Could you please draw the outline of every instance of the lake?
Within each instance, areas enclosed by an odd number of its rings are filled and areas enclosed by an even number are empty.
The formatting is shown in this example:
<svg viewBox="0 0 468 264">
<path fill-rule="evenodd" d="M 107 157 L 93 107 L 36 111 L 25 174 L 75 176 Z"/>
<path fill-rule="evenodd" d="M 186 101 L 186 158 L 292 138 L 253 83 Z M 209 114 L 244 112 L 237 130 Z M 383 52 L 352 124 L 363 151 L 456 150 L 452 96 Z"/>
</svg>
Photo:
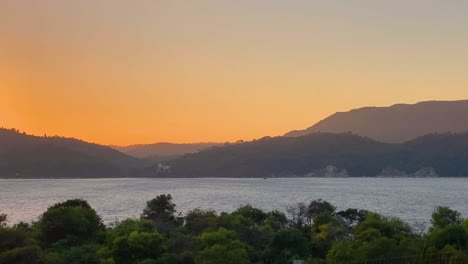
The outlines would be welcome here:
<svg viewBox="0 0 468 264">
<path fill-rule="evenodd" d="M 138 217 L 145 205 L 145 202 L 160 194 L 172 194 L 178 211 L 185 212 L 193 208 L 212 209 L 219 211 L 231 211 L 242 205 L 249 204 L 265 210 L 284 210 L 289 205 L 321 198 L 332 203 L 340 210 L 348 208 L 368 209 L 386 215 L 398 217 L 415 226 L 429 226 L 431 213 L 436 206 L 441 205 L 448 206 L 461 212 L 464 217 L 468 217 L 468 178 L 271 178 L 267 179 L 247 178 L 196 178 L 194 179 L 26 179 L 22 180 L 12 179 L 0 179 L 0 212 L 8 214 L 9 224 L 24 221 L 29 222 L 35 220 L 52 204 L 72 198 L 84 198 L 96 209 L 106 223 L 131 217 Z"/>
</svg>

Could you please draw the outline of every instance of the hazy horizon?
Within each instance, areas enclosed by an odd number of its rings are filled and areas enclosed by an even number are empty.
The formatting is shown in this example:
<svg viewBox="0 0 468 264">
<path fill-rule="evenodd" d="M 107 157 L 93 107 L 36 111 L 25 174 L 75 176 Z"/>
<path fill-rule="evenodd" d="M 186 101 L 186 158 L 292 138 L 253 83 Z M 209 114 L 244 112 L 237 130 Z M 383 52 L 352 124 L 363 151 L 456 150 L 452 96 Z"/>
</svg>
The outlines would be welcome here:
<svg viewBox="0 0 468 264">
<path fill-rule="evenodd" d="M 259 137 L 246 140 L 241 139 L 234 141 L 214 142 L 216 141 L 194 142 L 177 142 L 159 141 L 138 143 L 132 143 L 124 145 L 112 144 L 102 144 L 98 142 L 88 141 L 84 139 L 75 137 L 74 136 L 55 134 L 34 134 L 27 131 L 21 130 L 15 127 L 2 127 L 3 129 L 12 130 L 16 130 L 20 133 L 24 133 L 27 135 L 42 137 L 43 136 L 54 137 L 59 136 L 57 137 L 73 138 L 91 143 L 98 144 L 115 148 L 124 148 L 143 147 L 155 145 L 188 145 L 211 144 L 216 144 L 233 143 L 239 141 L 249 141 L 259 139 L 264 137 L 268 137 L 271 135 L 264 135 Z M 390 105 L 380 106 L 375 106 L 369 105 L 346 110 L 342 112 L 334 112 L 337 113 L 351 113 L 355 110 L 362 109 L 376 108 L 380 108 L 387 109 L 394 106 L 409 105 L 415 105 L 423 103 L 434 102 L 448 102 L 452 103 L 461 102 L 468 102 L 468 98 L 464 100 L 432 100 L 417 102 L 415 104 L 399 103 L 395 103 Z M 320 119 L 317 123 L 311 124 L 306 127 L 301 128 L 297 129 L 287 129 L 288 133 L 280 135 L 275 135 L 272 137 L 281 136 L 292 136 L 288 134 L 304 131 L 307 131 L 308 129 L 333 116 L 334 115 L 330 115 Z M 353 132 L 346 129 L 341 132 L 328 131 L 328 133 L 345 133 L 345 131 L 351 132 L 355 134 L 360 136 L 369 137 L 380 142 L 387 142 L 384 140 L 380 140 L 368 135 L 364 135 L 359 132 Z M 437 131 L 428 132 L 426 133 L 421 133 L 414 137 L 408 139 L 408 140 L 422 136 L 432 133 L 437 133 Z M 458 133 L 463 132 L 465 129 L 460 130 L 458 131 L 448 131 L 446 132 Z M 309 132 L 312 133 L 318 133 L 316 132 Z"/>
<path fill-rule="evenodd" d="M 128 145 L 161 142 L 181 143 L 202 142 L 228 142 L 280 135 L 292 130 L 306 128 L 336 112 L 367 106 L 386 106 L 398 103 L 412 103 L 431 100 L 459 100 L 468 98 L 468 59 L 467 2 L 413 1 L 347 1 L 342 3 L 323 1 L 198 1 L 194 2 L 172 1 L 69 1 L 48 0 L 44 1 L 1 1 L 0 6 L 0 108 L 3 127 L 12 127 L 37 135 L 57 135 L 76 138 L 105 145 Z"/>
</svg>

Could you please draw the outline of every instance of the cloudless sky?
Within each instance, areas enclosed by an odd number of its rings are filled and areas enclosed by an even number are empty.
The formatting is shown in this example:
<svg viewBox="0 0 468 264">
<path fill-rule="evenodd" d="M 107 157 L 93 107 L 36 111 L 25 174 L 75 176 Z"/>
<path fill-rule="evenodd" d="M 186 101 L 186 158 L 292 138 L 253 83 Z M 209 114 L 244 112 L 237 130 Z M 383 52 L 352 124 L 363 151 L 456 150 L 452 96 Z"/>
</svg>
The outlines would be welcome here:
<svg viewBox="0 0 468 264">
<path fill-rule="evenodd" d="M 468 1 L 402 0 L 345 0 L 339 1 L 287 0 L 199 0 L 195 1 L 159 0 L 124 1 L 120 0 L 1 0 L 0 8 L 0 126 L 17 128 L 28 133 L 69 136 L 104 144 L 126 144 L 164 141 L 175 142 L 230 141 L 280 135 L 291 130 L 305 128 L 335 112 L 365 106 L 384 106 L 396 103 L 411 103 L 427 100 L 447 100 L 468 99 Z"/>
</svg>

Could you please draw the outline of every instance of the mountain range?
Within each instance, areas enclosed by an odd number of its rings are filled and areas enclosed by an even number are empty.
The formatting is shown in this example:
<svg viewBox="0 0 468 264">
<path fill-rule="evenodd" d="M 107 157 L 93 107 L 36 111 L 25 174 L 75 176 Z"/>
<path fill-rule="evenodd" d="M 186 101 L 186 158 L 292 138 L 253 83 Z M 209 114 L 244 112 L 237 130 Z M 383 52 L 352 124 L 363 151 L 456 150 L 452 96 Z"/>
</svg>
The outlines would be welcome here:
<svg viewBox="0 0 468 264">
<path fill-rule="evenodd" d="M 297 137 L 280 137 L 270 138 L 220 147 L 214 147 L 208 150 L 193 154 L 189 154 L 157 167 L 151 172 L 158 177 L 344 177 L 351 176 L 358 177 L 367 176 L 371 177 L 382 176 L 405 176 L 422 177 L 449 176 L 453 177 L 468 176 L 468 133 L 455 134 L 449 133 L 428 135 L 400 144 L 384 143 L 349 133 L 338 134 L 326 133 L 315 133 Z"/>
<path fill-rule="evenodd" d="M 219 146 L 223 144 L 219 143 L 190 143 L 186 144 L 164 143 L 156 143 L 152 144 L 144 144 L 125 146 L 109 146 L 115 149 L 128 155 L 140 158 L 156 161 L 162 161 L 177 158 L 186 154 L 195 153 L 200 151 L 214 146 Z"/>
<path fill-rule="evenodd" d="M 339 133 L 350 132 L 362 136 L 371 138 L 378 141 L 390 143 L 402 143 L 420 136 L 433 133 L 443 133 L 447 132 L 458 133 L 468 131 L 468 100 L 460 101 L 432 101 L 422 102 L 415 104 L 398 104 L 388 107 L 369 107 L 361 108 L 345 112 L 339 112 L 332 115 L 304 130 L 298 130 L 289 132 L 284 136 L 291 137 L 302 136 L 307 134 L 319 132 Z"/>
<path fill-rule="evenodd" d="M 205 143 L 181 144 L 161 143 L 121 147 L 117 146 L 110 147 L 86 142 L 72 138 L 31 136 L 13 129 L 0 129 L 0 178 L 67 178 L 112 177 L 314 177 L 387 176 L 417 177 L 428 176 L 468 176 L 468 111 L 468 100 L 464 101 L 437 101 L 423 102 L 412 105 L 399 104 L 388 107 L 368 107 L 335 114 L 319 122 L 306 130 L 293 131 L 282 137 L 266 137 L 248 142 L 226 143 Z"/>
</svg>

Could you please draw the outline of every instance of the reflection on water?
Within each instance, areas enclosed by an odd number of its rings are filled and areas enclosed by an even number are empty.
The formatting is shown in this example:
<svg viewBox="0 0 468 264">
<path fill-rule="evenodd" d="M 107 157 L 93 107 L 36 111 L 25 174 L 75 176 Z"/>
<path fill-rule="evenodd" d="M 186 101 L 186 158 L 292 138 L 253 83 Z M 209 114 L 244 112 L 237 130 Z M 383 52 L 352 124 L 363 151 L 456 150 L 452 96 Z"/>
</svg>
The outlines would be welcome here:
<svg viewBox="0 0 468 264">
<path fill-rule="evenodd" d="M 231 211 L 241 205 L 248 203 L 265 210 L 284 210 L 287 205 L 299 202 L 307 202 L 311 200 L 321 198 L 332 203 L 340 209 L 357 208 L 372 210 L 386 215 L 397 216 L 412 224 L 419 225 L 423 224 L 428 225 L 431 213 L 435 206 L 446 205 L 461 212 L 464 217 L 468 217 L 468 178 L 433 178 L 429 179 L 415 178 L 339 178 L 249 179 L 203 179 L 82 179 L 78 180 L 56 179 L 13 180 L 9 179 L 0 180 L 0 212 L 8 214 L 9 223 L 36 220 L 47 207 L 57 202 L 72 198 L 85 198 L 103 218 L 106 223 L 130 217 L 138 217 L 147 200 L 154 198 L 158 194 L 171 193 L 178 210 L 183 212 L 195 208 L 214 209 L 218 211 Z"/>
</svg>

